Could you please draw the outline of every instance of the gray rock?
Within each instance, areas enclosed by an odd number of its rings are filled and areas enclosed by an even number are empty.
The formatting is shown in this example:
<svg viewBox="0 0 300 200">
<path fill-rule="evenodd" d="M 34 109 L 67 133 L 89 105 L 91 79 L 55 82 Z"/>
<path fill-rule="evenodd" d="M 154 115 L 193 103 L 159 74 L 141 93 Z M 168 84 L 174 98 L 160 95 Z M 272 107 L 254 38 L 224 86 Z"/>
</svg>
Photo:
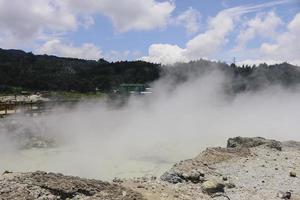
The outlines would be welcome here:
<svg viewBox="0 0 300 200">
<path fill-rule="evenodd" d="M 138 193 L 131 190 L 118 185 L 108 183 L 97 180 L 85 179 L 77 177 L 67 176 L 60 174 L 41 172 L 38 171 L 33 173 L 13 174 L 6 174 L 1 177 L 0 182 L 0 192 L 1 200 L 18 199 L 26 199 L 30 200 L 37 199 L 39 200 L 44 199 L 83 199 L 87 198 L 94 199 L 108 199 L 115 200 L 124 199 L 129 200 L 133 199 L 140 200 L 144 200 L 141 194 Z"/>
<path fill-rule="evenodd" d="M 274 140 L 271 140 L 260 137 L 246 138 L 248 137 L 236 137 L 234 138 L 229 138 L 227 142 L 227 148 L 250 148 L 259 146 L 264 145 L 270 148 L 272 148 L 276 149 L 280 151 L 282 150 L 282 143 L 278 141 Z"/>
<path fill-rule="evenodd" d="M 188 182 L 189 181 L 191 181 L 193 183 L 198 183 L 202 181 L 203 174 L 202 174 L 196 170 L 190 170 L 192 171 L 188 173 L 183 175 L 183 179 Z"/>
<path fill-rule="evenodd" d="M 173 170 L 169 170 L 171 171 L 169 172 L 164 173 L 161 177 L 161 180 L 166 181 L 170 183 L 177 184 L 175 183 L 186 182 L 191 182 L 196 184 L 204 181 L 204 175 L 203 173 L 196 170 L 191 170 L 190 172 L 182 173 L 177 172 Z"/>
<path fill-rule="evenodd" d="M 295 171 L 291 171 L 290 173 L 290 177 L 297 177 L 297 175 Z"/>
<path fill-rule="evenodd" d="M 284 192 L 280 192 L 277 194 L 277 198 L 278 197 L 282 199 L 291 199 L 292 195 L 292 193 L 291 192 L 287 192 L 283 193 Z"/>
<path fill-rule="evenodd" d="M 284 148 L 289 148 L 298 149 L 296 150 L 300 151 L 300 142 L 294 141 L 285 141 L 287 142 L 282 142 Z"/>
<path fill-rule="evenodd" d="M 291 199 L 291 192 L 287 192 L 283 195 L 282 199 Z"/>
<path fill-rule="evenodd" d="M 170 183 L 175 184 L 183 182 L 183 179 L 177 174 L 173 172 L 169 173 L 171 172 L 166 172 L 159 178 L 162 180 Z"/>
<path fill-rule="evenodd" d="M 219 192 L 224 192 L 224 187 L 226 186 L 222 183 L 221 183 L 214 181 L 209 180 L 204 182 L 203 182 L 201 186 L 203 191 L 207 193 L 211 194 Z"/>
<path fill-rule="evenodd" d="M 234 183 L 228 182 L 226 182 L 225 185 L 226 188 L 231 189 L 236 187 Z"/>
</svg>

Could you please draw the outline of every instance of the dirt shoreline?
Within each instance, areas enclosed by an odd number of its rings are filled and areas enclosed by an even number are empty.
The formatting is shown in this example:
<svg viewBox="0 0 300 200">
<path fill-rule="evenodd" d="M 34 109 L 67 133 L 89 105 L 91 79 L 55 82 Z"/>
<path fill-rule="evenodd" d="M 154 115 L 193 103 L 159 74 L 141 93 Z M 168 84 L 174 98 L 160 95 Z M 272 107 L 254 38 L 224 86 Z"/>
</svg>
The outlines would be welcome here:
<svg viewBox="0 0 300 200">
<path fill-rule="evenodd" d="M 157 199 L 168 200 L 175 199 L 186 200 L 201 199 L 205 200 L 214 199 L 247 200 L 268 200 L 285 199 L 300 200 L 300 142 L 288 141 L 290 142 L 280 142 L 273 140 L 269 140 L 262 138 L 244 138 L 239 137 L 228 140 L 227 148 L 216 147 L 207 149 L 194 158 L 182 161 L 176 164 L 168 171 L 160 177 L 145 177 L 126 179 L 114 179 L 112 183 L 74 177 L 51 173 L 42 172 L 26 173 L 16 173 L 6 172 L 0 176 L 0 200 L 17 199 L 104 199 L 144 199 L 153 200 Z"/>
</svg>

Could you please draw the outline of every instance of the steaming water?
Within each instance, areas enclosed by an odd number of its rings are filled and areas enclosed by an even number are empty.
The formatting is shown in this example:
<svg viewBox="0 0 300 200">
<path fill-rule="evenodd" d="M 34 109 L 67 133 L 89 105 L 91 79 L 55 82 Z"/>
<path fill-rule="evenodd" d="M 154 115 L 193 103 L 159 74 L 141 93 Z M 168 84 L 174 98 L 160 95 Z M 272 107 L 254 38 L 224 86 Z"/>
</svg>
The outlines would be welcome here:
<svg viewBox="0 0 300 200">
<path fill-rule="evenodd" d="M 163 161 L 152 159 L 137 159 L 120 156 L 116 156 L 104 159 L 101 155 L 101 152 L 95 152 L 94 154 L 81 152 L 71 149 L 54 148 L 52 149 L 37 149 L 23 150 L 16 154 L 10 154 L 4 155 L 1 159 L 1 170 L 23 171 L 31 171 L 40 170 L 56 172 L 72 175 L 78 175 L 90 178 L 96 178 L 104 180 L 110 180 L 115 177 L 138 177 L 146 175 L 159 175 L 169 168 L 175 161 Z M 94 157 L 91 161 L 91 156 Z M 73 157 L 75 153 L 76 157 Z"/>
<path fill-rule="evenodd" d="M 175 88 L 165 80 L 161 80 L 153 85 L 154 95 L 144 98 L 132 98 L 127 105 L 117 109 L 112 109 L 102 102 L 83 102 L 75 109 L 58 109 L 52 114 L 34 118 L 26 117 L 15 119 L 7 119 L 0 122 L 0 170 L 27 171 L 44 170 L 79 176 L 109 180 L 115 177 L 128 177 L 146 175 L 159 175 L 180 160 L 196 156 L 200 151 L 209 146 L 225 146 L 227 137 L 242 136 L 258 136 L 283 140 L 300 140 L 300 93 L 294 90 L 271 86 L 262 91 L 243 93 L 233 96 L 225 95 L 222 88 L 224 78 L 220 73 L 213 73 L 204 77 L 191 80 Z M 56 145 L 52 148 L 20 150 L 19 145 L 25 140 L 28 135 L 54 139 Z"/>
</svg>

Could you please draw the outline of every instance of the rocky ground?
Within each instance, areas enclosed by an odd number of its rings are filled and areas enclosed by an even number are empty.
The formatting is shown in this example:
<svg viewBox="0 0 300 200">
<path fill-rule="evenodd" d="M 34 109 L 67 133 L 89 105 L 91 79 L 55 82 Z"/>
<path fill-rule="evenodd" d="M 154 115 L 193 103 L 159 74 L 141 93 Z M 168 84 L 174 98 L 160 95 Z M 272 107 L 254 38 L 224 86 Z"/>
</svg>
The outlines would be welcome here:
<svg viewBox="0 0 300 200">
<path fill-rule="evenodd" d="M 26 173 L 13 173 L 5 172 L 0 179 L 0 200 L 7 200 L 13 199 L 17 200 L 21 199 L 28 200 L 37 200 L 78 199 L 91 200 L 95 199 L 112 200 L 143 200 L 144 198 L 139 193 L 119 185 L 109 183 L 96 180 L 90 180 L 77 177 L 66 176 L 59 174 L 42 172 Z"/>
<path fill-rule="evenodd" d="M 172 169 L 165 173 L 160 177 L 147 177 L 135 178 L 128 180 L 115 178 L 112 183 L 107 183 L 100 181 L 84 179 L 57 174 L 41 172 L 17 174 L 19 173 L 6 173 L 0 176 L 0 200 L 13 199 L 111 199 L 143 199 L 154 200 L 158 199 L 205 200 L 214 199 L 245 200 L 268 200 L 285 199 L 300 200 L 300 143 L 291 141 L 289 142 L 281 142 L 259 138 L 237 138 L 228 139 L 227 148 L 208 148 L 193 159 L 182 161 L 174 165 Z"/>
<path fill-rule="evenodd" d="M 194 158 L 180 162 L 158 179 L 153 178 L 143 178 L 123 181 L 122 185 L 133 189 L 141 193 L 148 199 L 184 199 L 188 200 L 195 199 L 219 199 L 242 200 L 262 200 L 289 199 L 300 200 L 300 143 L 296 142 L 281 142 L 259 138 L 238 138 L 228 139 L 227 148 L 209 148 Z"/>
</svg>

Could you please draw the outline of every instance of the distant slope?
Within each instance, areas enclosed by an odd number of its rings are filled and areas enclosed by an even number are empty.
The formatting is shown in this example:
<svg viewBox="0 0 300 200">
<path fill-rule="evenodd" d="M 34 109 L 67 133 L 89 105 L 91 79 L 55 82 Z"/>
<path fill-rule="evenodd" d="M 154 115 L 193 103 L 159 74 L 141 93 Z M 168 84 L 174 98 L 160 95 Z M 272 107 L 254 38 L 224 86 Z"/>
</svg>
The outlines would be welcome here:
<svg viewBox="0 0 300 200">
<path fill-rule="evenodd" d="M 172 80 L 176 84 L 184 82 L 193 77 L 197 77 L 212 71 L 217 70 L 223 72 L 227 78 L 227 79 L 224 85 L 225 89 L 234 93 L 239 92 L 256 90 L 261 89 L 267 86 L 273 85 L 280 85 L 286 87 L 294 87 L 299 86 L 300 82 L 300 68 L 296 66 L 286 63 L 271 65 L 263 64 L 251 66 L 245 65 L 239 67 L 233 64 L 229 65 L 225 63 L 209 61 L 207 60 L 201 60 L 188 63 L 179 63 L 171 67 L 163 68 L 162 75 L 167 77 Z"/>
<path fill-rule="evenodd" d="M 6 50 L 0 49 L 0 91 L 10 87 L 20 87 L 24 89 L 37 90 L 53 90 L 68 91 L 73 90 L 83 92 L 93 91 L 97 88 L 104 92 L 108 92 L 122 83 L 150 83 L 162 77 L 170 77 L 174 82 L 175 85 L 185 81 L 191 76 L 198 76 L 214 69 L 217 69 L 225 73 L 229 81 L 226 86 L 226 90 L 237 92 L 260 89 L 267 85 L 281 85 L 291 87 L 300 84 L 300 72 L 299 67 L 284 63 L 273 65 L 261 64 L 257 66 L 243 66 L 239 67 L 224 63 L 205 60 L 194 61 L 189 63 L 179 63 L 172 66 L 163 66 L 142 61 L 129 61 L 115 62 L 111 63 L 101 59 L 97 61 L 71 58 L 66 58 L 44 55 L 36 55 L 19 50 Z"/>
<path fill-rule="evenodd" d="M 8 86 L 22 87 L 22 88 L 34 90 L 62 90 L 66 91 L 73 90 L 83 92 L 94 91 L 96 87 L 103 91 L 108 91 L 122 83 L 147 83 L 159 78 L 160 69 L 160 65 L 140 61 L 126 62 L 128 61 L 111 63 L 101 59 L 98 61 L 69 58 L 63 58 L 54 56 L 40 55 L 35 55 L 18 50 L 6 50 L 0 49 L 0 85 L 4 88 Z"/>
</svg>

